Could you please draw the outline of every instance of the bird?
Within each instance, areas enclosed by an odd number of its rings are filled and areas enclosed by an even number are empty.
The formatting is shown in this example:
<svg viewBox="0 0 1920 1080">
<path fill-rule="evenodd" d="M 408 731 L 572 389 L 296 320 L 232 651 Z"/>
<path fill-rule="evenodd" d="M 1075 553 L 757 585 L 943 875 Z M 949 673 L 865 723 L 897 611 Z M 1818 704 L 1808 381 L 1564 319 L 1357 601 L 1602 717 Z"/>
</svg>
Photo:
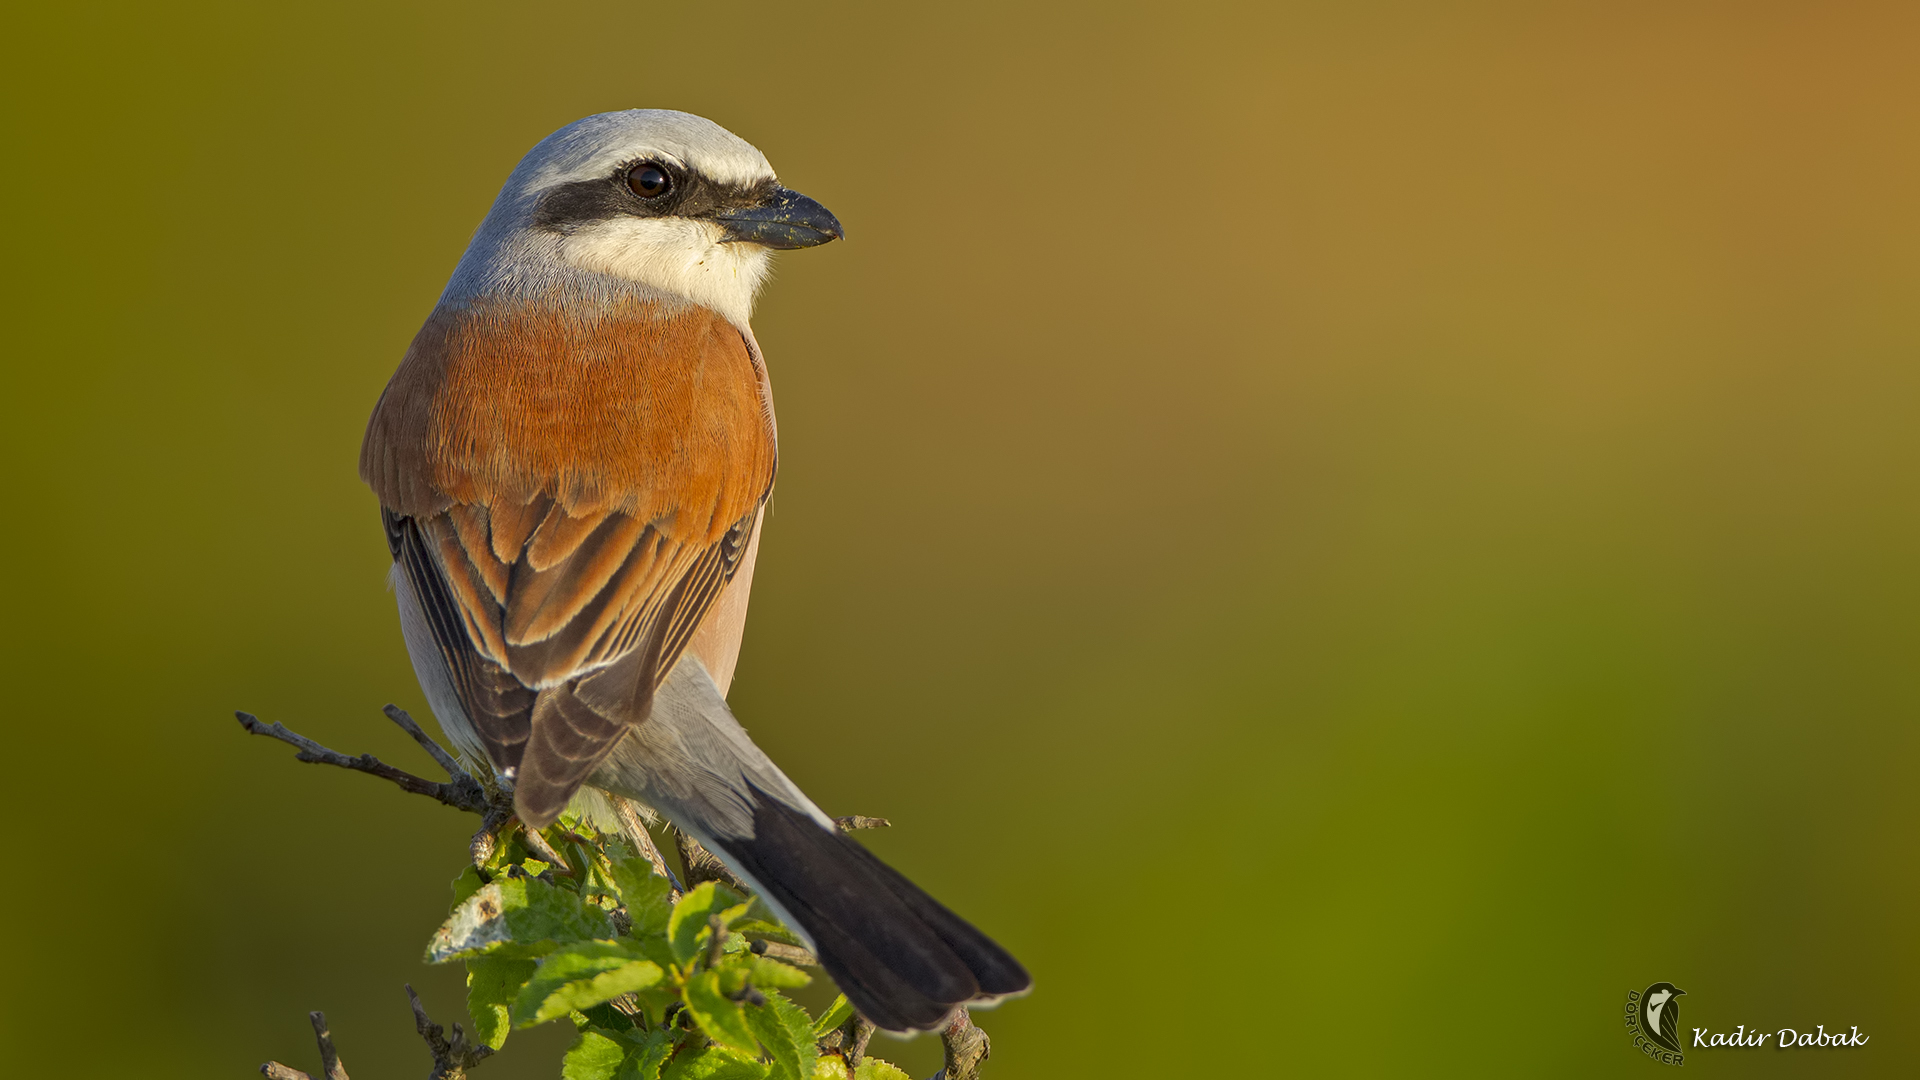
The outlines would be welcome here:
<svg viewBox="0 0 1920 1080">
<path fill-rule="evenodd" d="M 538 830 L 596 791 L 638 801 L 708 848 L 809 945 L 855 1009 L 880 1029 L 905 1033 L 942 1026 L 957 1007 L 990 1004 L 1030 989 L 1030 975 L 1010 953 L 846 835 L 753 743 L 727 704 L 778 455 L 771 383 L 749 319 L 774 254 L 843 239 L 841 222 L 819 202 L 783 186 L 760 150 L 709 119 L 674 110 L 636 109 L 586 116 L 541 139 L 513 169 L 376 404 L 361 447 L 360 475 L 378 497 L 404 640 L 419 683 L 447 738 L 473 763 L 485 762 L 522 824 Z"/>
<path fill-rule="evenodd" d="M 1686 993 L 1670 983 L 1660 982 L 1648 987 L 1642 998 L 1643 1018 L 1643 1030 L 1652 1040 L 1674 1052 L 1680 1052 L 1678 1029 L 1679 1004 L 1675 998 Z"/>
</svg>

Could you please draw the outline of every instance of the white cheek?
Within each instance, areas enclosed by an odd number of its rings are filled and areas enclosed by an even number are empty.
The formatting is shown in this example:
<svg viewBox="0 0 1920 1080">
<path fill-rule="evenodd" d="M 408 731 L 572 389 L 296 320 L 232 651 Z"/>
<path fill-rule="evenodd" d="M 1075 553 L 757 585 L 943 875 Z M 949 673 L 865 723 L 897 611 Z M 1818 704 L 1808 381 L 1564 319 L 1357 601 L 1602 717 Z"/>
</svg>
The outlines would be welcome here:
<svg viewBox="0 0 1920 1080">
<path fill-rule="evenodd" d="M 623 218 L 582 227 L 561 241 L 560 254 L 569 262 L 584 269 L 640 283 L 714 309 L 738 325 L 746 326 L 758 290 L 768 274 L 771 251 L 757 245 L 720 242 L 724 233 L 713 223 L 682 218 L 639 219 Z"/>
</svg>

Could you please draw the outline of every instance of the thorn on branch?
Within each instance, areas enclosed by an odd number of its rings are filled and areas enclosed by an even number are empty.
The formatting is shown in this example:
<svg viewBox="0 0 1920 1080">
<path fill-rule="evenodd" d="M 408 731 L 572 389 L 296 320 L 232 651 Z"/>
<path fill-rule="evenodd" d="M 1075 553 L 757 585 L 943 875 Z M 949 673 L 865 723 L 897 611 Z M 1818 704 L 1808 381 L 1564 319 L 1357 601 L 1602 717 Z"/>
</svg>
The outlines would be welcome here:
<svg viewBox="0 0 1920 1080">
<path fill-rule="evenodd" d="M 330 765 L 369 774 L 392 782 L 405 791 L 430 797 L 446 805 L 485 816 L 492 806 L 481 783 L 459 767 L 456 761 L 428 737 L 404 711 L 389 705 L 386 714 L 432 753 L 436 760 L 448 773 L 448 782 L 434 782 L 388 765 L 369 754 L 351 756 L 335 751 L 290 730 L 279 723 L 265 724 L 252 714 L 240 710 L 234 714 L 247 733 L 275 738 L 297 749 L 296 759 L 303 762 Z"/>
</svg>

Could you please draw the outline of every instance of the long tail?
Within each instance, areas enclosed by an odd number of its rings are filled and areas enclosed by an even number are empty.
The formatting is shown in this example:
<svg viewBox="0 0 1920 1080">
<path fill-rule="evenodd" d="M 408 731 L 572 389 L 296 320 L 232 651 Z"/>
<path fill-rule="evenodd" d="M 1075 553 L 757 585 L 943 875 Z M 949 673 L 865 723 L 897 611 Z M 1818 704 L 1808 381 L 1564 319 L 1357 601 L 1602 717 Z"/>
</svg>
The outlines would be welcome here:
<svg viewBox="0 0 1920 1080">
<path fill-rule="evenodd" d="M 989 1003 L 1030 989 L 1030 975 L 1009 953 L 839 830 L 747 737 L 697 657 L 684 656 L 657 693 L 649 719 L 635 728 L 589 781 L 593 786 L 645 802 L 713 851 L 810 944 L 849 1001 L 874 1025 L 893 1032 L 937 1028 L 956 1005 Z"/>
</svg>

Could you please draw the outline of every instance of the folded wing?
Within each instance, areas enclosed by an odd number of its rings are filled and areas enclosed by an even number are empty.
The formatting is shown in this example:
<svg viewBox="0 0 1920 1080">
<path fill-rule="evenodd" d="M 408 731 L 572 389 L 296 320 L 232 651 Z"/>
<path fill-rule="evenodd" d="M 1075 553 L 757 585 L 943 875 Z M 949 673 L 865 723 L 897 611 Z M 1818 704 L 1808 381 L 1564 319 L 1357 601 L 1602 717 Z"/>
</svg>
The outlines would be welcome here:
<svg viewBox="0 0 1920 1080">
<path fill-rule="evenodd" d="M 390 547 L 417 598 L 470 725 L 497 769 L 515 779 L 516 811 L 532 825 L 548 823 L 629 728 L 646 720 L 654 694 L 743 562 L 774 473 L 773 433 L 758 361 L 739 331 L 705 309 L 633 305 L 614 317 L 582 320 L 558 310 L 486 308 L 437 313 L 423 329 L 377 407 L 362 454 L 362 473 L 381 498 Z"/>
</svg>

